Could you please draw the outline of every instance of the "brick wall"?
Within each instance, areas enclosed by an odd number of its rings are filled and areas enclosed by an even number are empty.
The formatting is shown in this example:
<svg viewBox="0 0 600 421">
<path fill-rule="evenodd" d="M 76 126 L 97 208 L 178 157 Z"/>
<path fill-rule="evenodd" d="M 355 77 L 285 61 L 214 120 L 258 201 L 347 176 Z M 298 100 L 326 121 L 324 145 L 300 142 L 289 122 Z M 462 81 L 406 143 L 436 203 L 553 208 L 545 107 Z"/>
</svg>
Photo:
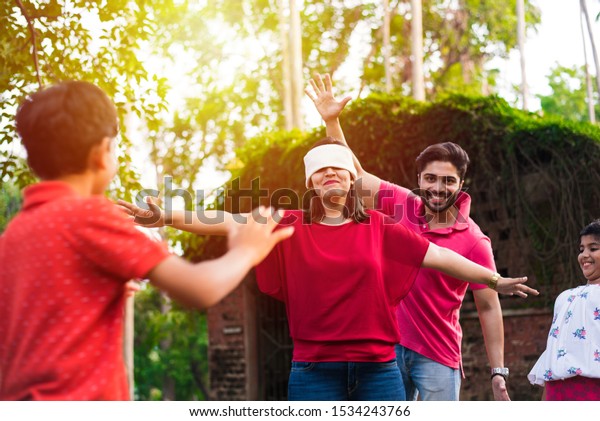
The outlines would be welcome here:
<svg viewBox="0 0 600 421">
<path fill-rule="evenodd" d="M 505 364 L 510 370 L 508 386 L 510 396 L 512 400 L 540 400 L 542 392 L 542 388 L 538 386 L 532 386 L 526 377 L 529 372 L 545 348 L 546 340 L 552 317 L 552 312 L 548 310 L 529 309 L 525 310 L 504 310 L 505 346 Z M 461 313 L 461 323 L 463 330 L 463 363 L 466 377 L 463 381 L 461 391 L 461 400 L 493 400 L 489 371 L 489 367 L 477 312 Z"/>
<path fill-rule="evenodd" d="M 249 400 L 257 398 L 252 379 L 256 377 L 256 364 L 254 360 L 255 350 L 255 339 L 254 320 L 255 310 L 253 306 L 253 294 L 250 292 L 247 281 L 234 291 L 219 304 L 209 309 L 207 313 L 207 318 L 209 338 L 209 379 L 211 399 L 218 400 Z"/>
</svg>

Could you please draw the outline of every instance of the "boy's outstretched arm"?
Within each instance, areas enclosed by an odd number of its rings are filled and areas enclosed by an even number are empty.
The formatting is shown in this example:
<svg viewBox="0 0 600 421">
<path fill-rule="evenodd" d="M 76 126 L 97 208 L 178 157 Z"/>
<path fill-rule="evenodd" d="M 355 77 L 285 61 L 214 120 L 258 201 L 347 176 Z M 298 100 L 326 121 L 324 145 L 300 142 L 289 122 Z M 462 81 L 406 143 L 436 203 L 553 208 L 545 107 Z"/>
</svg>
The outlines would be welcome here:
<svg viewBox="0 0 600 421">
<path fill-rule="evenodd" d="M 187 211 L 181 210 L 174 210 L 166 212 L 156 204 L 156 198 L 146 197 L 146 209 L 131 203 L 119 199 L 117 203 L 122 210 L 134 219 L 135 224 L 149 228 L 171 226 L 177 229 L 201 235 L 227 235 L 233 227 L 245 223 L 249 214 L 232 214 L 226 211 L 210 210 Z"/>
<path fill-rule="evenodd" d="M 312 91 L 308 88 L 305 89 L 305 93 L 313 102 L 317 110 L 326 124 L 326 131 L 327 135 L 337 139 L 349 146 L 345 138 L 339 121 L 339 117 L 344 108 L 351 98 L 348 96 L 340 100 L 336 99 L 333 94 L 333 88 L 331 78 L 329 74 L 325 74 L 323 78 L 317 73 L 314 78 L 309 81 Z M 360 193 L 364 201 L 365 206 L 369 208 L 376 207 L 375 196 L 379 190 L 381 179 L 378 177 L 364 170 L 357 157 L 353 154 L 354 160 L 354 165 L 357 171 L 360 182 L 358 185 L 361 189 Z"/>
<path fill-rule="evenodd" d="M 293 235 L 293 227 L 288 227 L 275 230 L 279 219 L 278 214 L 273 215 L 273 208 L 261 208 L 255 210 L 247 219 L 247 223 L 234 225 L 228 235 L 229 245 L 229 251 L 223 256 L 214 260 L 194 264 L 176 256 L 169 257 L 159 264 L 147 274 L 152 284 L 168 293 L 172 298 L 186 305 L 202 308 L 210 307 L 220 301 L 238 286 L 250 269 L 263 260 L 277 243 Z"/>
</svg>

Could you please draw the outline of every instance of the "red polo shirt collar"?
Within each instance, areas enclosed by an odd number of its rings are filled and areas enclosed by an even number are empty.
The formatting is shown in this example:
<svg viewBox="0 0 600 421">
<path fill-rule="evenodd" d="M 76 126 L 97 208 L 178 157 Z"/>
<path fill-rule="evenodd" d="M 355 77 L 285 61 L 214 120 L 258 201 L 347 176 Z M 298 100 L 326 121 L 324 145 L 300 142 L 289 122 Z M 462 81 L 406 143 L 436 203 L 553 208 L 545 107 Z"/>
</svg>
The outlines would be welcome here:
<svg viewBox="0 0 600 421">
<path fill-rule="evenodd" d="M 33 208 L 44 204 L 51 201 L 67 197 L 77 196 L 77 192 L 67 183 L 60 181 L 43 181 L 30 186 L 29 186 L 24 189 L 23 196 L 24 197 L 23 210 L 29 210 Z"/>
</svg>

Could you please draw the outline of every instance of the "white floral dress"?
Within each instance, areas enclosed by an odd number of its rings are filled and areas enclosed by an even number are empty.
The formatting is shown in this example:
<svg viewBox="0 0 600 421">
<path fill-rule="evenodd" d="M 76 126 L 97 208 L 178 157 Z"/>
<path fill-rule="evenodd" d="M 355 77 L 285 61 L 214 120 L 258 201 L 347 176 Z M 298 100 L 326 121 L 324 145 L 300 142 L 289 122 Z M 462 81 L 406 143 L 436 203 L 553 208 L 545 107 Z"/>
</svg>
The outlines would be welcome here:
<svg viewBox="0 0 600 421">
<path fill-rule="evenodd" d="M 548 337 L 546 350 L 542 354 L 528 375 L 529 381 L 533 384 L 544 385 L 546 381 L 565 379 L 579 375 L 592 378 L 600 378 L 600 285 L 582 285 L 562 292 L 555 301 L 553 320 Z"/>
</svg>

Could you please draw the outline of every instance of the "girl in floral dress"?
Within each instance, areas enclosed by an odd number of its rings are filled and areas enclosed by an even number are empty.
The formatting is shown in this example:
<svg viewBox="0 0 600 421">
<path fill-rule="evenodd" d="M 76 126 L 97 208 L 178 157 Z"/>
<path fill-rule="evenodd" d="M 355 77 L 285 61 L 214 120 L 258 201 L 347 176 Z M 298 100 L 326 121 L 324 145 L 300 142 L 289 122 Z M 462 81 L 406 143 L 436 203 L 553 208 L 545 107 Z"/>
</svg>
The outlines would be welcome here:
<svg viewBox="0 0 600 421">
<path fill-rule="evenodd" d="M 545 387 L 543 399 L 560 401 L 569 400 L 600 400 L 600 220 L 596 220 L 584 228 L 580 234 L 580 251 L 578 257 L 578 262 L 584 276 L 587 280 L 586 284 L 562 292 L 555 301 L 554 314 L 547 342 L 547 346 L 528 376 L 529 382 Z"/>
</svg>

